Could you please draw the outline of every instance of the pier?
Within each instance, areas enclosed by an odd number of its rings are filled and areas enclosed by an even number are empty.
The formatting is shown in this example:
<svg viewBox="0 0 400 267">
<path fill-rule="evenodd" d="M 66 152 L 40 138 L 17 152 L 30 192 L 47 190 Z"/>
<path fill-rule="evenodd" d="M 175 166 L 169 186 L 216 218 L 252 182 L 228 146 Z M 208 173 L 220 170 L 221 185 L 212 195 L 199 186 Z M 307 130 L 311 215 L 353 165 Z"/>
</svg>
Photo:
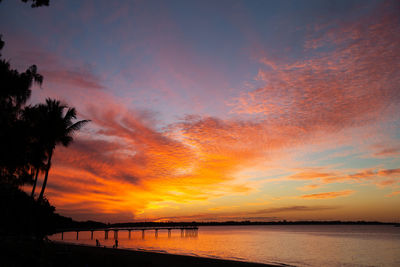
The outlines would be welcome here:
<svg viewBox="0 0 400 267">
<path fill-rule="evenodd" d="M 145 231 L 153 231 L 156 238 L 158 237 L 158 231 L 168 231 L 168 237 L 171 237 L 171 230 L 180 230 L 181 237 L 193 237 L 197 236 L 198 232 L 198 226 L 156 226 L 154 227 L 132 227 L 110 228 L 86 229 L 63 229 L 56 232 L 61 233 L 61 240 L 64 240 L 64 232 L 76 232 L 76 240 L 79 240 L 79 232 L 91 232 L 91 240 L 93 240 L 94 232 L 104 232 L 104 239 L 107 240 L 109 239 L 109 231 L 113 232 L 113 238 L 118 240 L 118 233 L 122 231 L 128 231 L 128 238 L 131 239 L 131 231 L 141 231 L 142 235 L 142 239 L 145 239 Z"/>
</svg>

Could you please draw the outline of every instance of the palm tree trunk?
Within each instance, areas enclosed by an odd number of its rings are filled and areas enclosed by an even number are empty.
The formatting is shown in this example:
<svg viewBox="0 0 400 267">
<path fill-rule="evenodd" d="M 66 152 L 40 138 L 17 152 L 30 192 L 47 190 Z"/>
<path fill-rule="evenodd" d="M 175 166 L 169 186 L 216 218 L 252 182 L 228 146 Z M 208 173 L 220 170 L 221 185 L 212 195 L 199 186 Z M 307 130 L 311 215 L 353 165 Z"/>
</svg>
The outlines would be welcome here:
<svg viewBox="0 0 400 267">
<path fill-rule="evenodd" d="M 31 197 L 34 198 L 34 195 L 37 182 L 38 179 L 39 169 L 37 166 L 36 171 L 34 183 L 32 189 Z"/>
<path fill-rule="evenodd" d="M 51 165 L 51 160 L 53 152 L 53 150 L 52 148 L 49 152 L 48 159 L 48 163 L 47 163 L 45 175 L 41 191 L 39 196 L 38 201 L 41 201 L 43 198 L 44 193 L 47 182 L 49 172 Z"/>
</svg>

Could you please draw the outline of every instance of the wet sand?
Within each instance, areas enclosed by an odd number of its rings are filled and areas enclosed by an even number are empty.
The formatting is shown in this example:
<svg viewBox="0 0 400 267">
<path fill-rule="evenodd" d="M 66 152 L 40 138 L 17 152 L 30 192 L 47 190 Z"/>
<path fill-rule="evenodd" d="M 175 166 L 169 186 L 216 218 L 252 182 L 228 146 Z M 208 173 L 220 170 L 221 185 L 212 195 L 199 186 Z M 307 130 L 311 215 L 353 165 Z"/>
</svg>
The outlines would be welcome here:
<svg viewBox="0 0 400 267">
<path fill-rule="evenodd" d="M 0 266 L 89 266 L 87 267 L 110 266 L 116 267 L 121 266 L 140 266 L 151 267 L 172 266 L 176 267 L 185 266 L 193 267 L 208 266 L 217 266 L 222 267 L 226 266 L 243 267 L 252 267 L 283 266 L 281 265 L 272 265 L 226 260 L 179 255 L 121 249 L 116 249 L 68 244 L 59 242 L 37 243 L 30 241 L 19 241 L 17 242 L 1 242 L 1 251 L 4 252 Z"/>
</svg>

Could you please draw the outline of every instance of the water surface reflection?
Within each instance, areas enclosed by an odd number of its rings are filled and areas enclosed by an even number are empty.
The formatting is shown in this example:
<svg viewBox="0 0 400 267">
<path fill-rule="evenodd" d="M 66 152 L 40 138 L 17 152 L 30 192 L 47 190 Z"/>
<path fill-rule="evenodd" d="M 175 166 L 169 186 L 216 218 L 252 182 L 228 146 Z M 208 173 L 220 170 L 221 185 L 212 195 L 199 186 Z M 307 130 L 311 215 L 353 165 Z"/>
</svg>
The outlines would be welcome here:
<svg viewBox="0 0 400 267">
<path fill-rule="evenodd" d="M 281 263 L 299 266 L 400 266 L 400 228 L 391 226 L 351 225 L 297 225 L 283 226 L 275 225 L 273 226 L 206 226 L 200 227 L 197 234 L 190 233 L 186 234 L 181 234 L 180 230 L 172 230 L 169 234 L 167 230 L 153 231 L 146 231 L 144 237 L 141 231 L 132 231 L 130 239 L 128 231 L 119 231 L 119 244 L 121 248 L 156 251 L 180 254 L 240 260 L 267 263 Z M 91 245 L 95 245 L 95 239 L 99 239 L 101 245 L 111 247 L 114 243 L 113 238 L 104 240 L 104 232 L 94 232 L 94 240 L 91 240 L 91 232 L 81 232 L 77 241 L 75 232 L 71 233 L 64 233 L 64 241 Z M 50 238 L 54 240 L 60 240 L 62 235 L 58 234 Z"/>
</svg>

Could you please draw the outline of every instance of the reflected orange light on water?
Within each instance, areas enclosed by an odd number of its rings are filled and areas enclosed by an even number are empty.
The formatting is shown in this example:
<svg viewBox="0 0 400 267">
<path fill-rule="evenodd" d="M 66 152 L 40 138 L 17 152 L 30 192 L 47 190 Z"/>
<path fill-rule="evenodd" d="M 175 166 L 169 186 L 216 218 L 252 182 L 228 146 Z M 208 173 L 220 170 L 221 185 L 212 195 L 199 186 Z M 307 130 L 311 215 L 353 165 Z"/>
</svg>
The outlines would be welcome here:
<svg viewBox="0 0 400 267">
<path fill-rule="evenodd" d="M 397 252 L 400 248 L 400 229 L 392 226 L 360 225 L 305 225 L 277 226 L 200 226 L 198 234 L 193 232 L 182 235 L 180 229 L 172 230 L 170 236 L 167 230 L 159 230 L 157 235 L 154 230 L 147 230 L 143 237 L 141 231 L 132 231 L 130 239 L 128 231 L 118 231 L 119 247 L 137 250 L 145 250 L 178 254 L 218 258 L 267 263 L 279 263 L 300 266 L 336 266 L 347 265 L 361 266 L 365 265 L 382 266 L 395 266 L 400 260 L 400 256 Z M 104 240 L 104 232 L 95 232 L 92 241 L 90 232 L 80 232 L 78 241 L 74 232 L 64 233 L 64 241 L 91 245 L 95 246 L 95 240 L 99 239 L 101 246 L 112 247 L 115 242 L 110 231 L 108 240 Z M 60 234 L 49 237 L 54 240 L 60 240 Z"/>
</svg>

